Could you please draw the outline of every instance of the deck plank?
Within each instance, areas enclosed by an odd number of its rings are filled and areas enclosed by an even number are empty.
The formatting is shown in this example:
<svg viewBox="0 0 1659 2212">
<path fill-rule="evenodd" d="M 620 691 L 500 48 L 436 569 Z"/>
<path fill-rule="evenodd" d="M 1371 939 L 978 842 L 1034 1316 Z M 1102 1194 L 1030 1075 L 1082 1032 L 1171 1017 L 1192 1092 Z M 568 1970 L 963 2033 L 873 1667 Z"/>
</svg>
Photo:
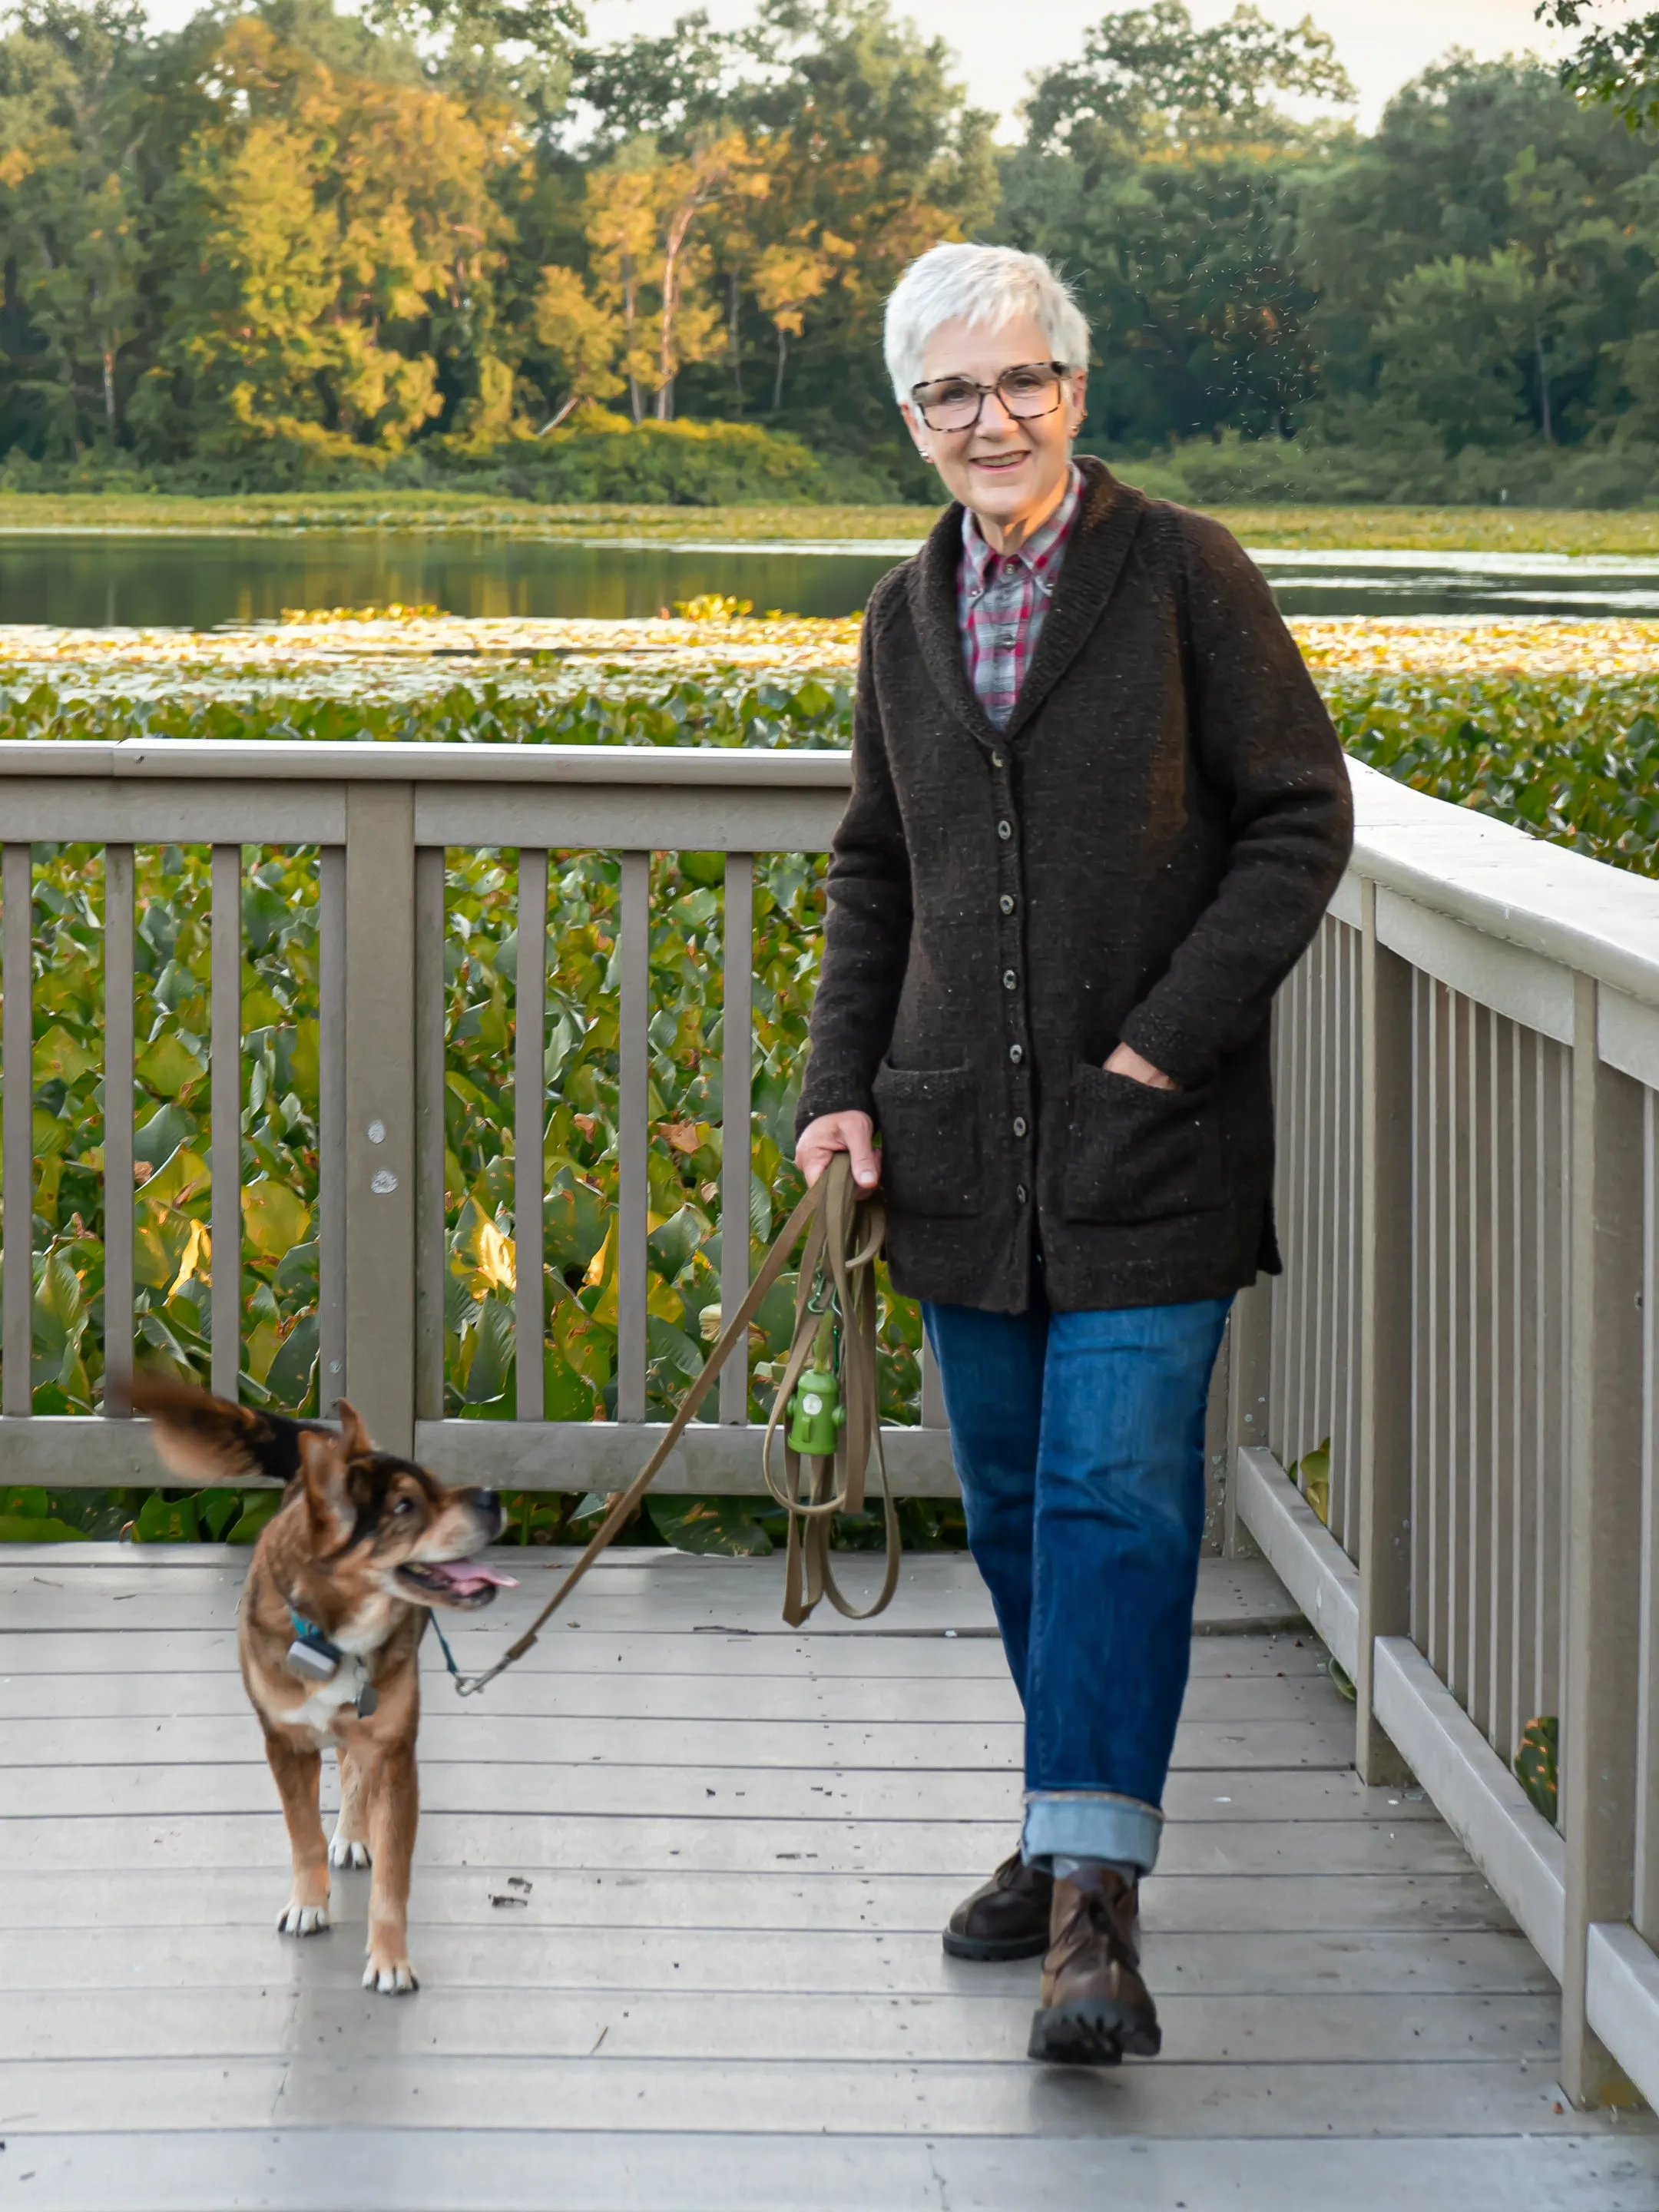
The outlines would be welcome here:
<svg viewBox="0 0 1659 2212">
<path fill-rule="evenodd" d="M 1510 2059 L 1464 2063 L 1161 2063 L 1109 2069 L 1034 2069 L 1016 2055 L 1001 2063 L 718 2062 L 500 2057 L 428 2061 L 328 2057 L 14 2063 L 7 2067 L 6 2094 L 25 2105 L 40 2128 L 396 2126 L 415 2129 L 475 2126 L 487 2112 L 546 2111 L 563 2134 L 647 2124 L 684 2133 L 739 2134 L 762 2114 L 770 2128 L 813 2139 L 826 2134 L 1007 2135 L 1295 2136 L 1325 2135 L 1338 2121 L 1351 2136 L 1377 2138 L 1395 2134 L 1583 2133 L 1586 2117 L 1564 2106 L 1547 2065 L 1527 2068 Z"/>
<path fill-rule="evenodd" d="M 419 1850 L 422 1869 L 461 1867 L 533 1875 L 544 1868 L 635 1871 L 769 1872 L 790 1864 L 826 1874 L 928 1875 L 970 1887 L 1010 1844 L 1010 1831 L 994 1823 L 929 1821 L 863 1823 L 708 1818 L 639 1820 L 548 1815 L 427 1814 L 421 1822 Z M 0 1924 L 30 1924 L 27 1884 L 39 1875 L 118 1874 L 143 1883 L 155 1873 L 227 1868 L 286 1870 L 289 1850 L 279 1813 L 271 1808 L 260 1814 L 214 1815 L 175 1824 L 134 1818 L 87 1815 L 70 1821 L 0 1819 Z M 1469 1863 L 1460 1844 L 1438 1821 L 1415 1818 L 1389 1826 L 1377 1820 L 1167 1820 L 1157 1878 L 1197 1874 L 1247 1875 L 1463 1873 Z M 156 1911 L 163 1891 L 144 1892 Z"/>
<path fill-rule="evenodd" d="M 1649 2144 L 1592 2131 L 1554 2136 L 1395 2136 L 1383 2156 L 1357 2154 L 1352 2138 L 1148 2138 L 840 2136 L 803 2153 L 800 2137 L 765 2132 L 690 2136 L 659 2131 L 550 2133 L 525 2124 L 480 2130 L 276 2129 L 39 2136 L 28 2140 L 27 2203 L 46 2212 L 223 2212 L 228 2203 L 270 2211 L 454 2212 L 487 2202 L 494 2212 L 1032 2212 L 1033 2206 L 1111 2206 L 1114 2212 L 1170 2212 L 1172 2206 L 1268 2212 L 1340 2204 L 1343 2212 L 1399 2212 L 1400 2204 L 1455 2205 L 1460 2212 L 1653 2212 L 1656 2166 Z"/>
<path fill-rule="evenodd" d="M 143 1990 L 113 2008 L 99 1992 L 50 1991 L 0 2015 L 0 2059 L 300 2056 L 349 2048 L 354 2056 L 585 2057 L 601 2049 L 611 2057 L 939 2062 L 971 2058 L 1004 2062 L 1018 2051 L 1032 2006 L 1029 1985 L 1006 1994 L 933 1993 L 871 2002 L 862 1995 L 624 1990 L 592 1993 L 545 1990 L 520 1993 L 509 2006 L 497 1990 L 424 1990 L 420 2007 L 388 2006 L 357 1990 L 306 1990 L 276 2002 L 256 1989 Z M 1431 2062 L 1443 2064 L 1506 2058 L 1543 2066 L 1557 2058 L 1559 2007 L 1544 1993 L 1339 1994 L 1322 1990 L 1290 2007 L 1273 1996 L 1165 1995 L 1161 2006 L 1164 2057 L 1182 2063 Z"/>
<path fill-rule="evenodd" d="M 866 1930 L 932 1936 L 942 1927 L 964 1887 L 962 1875 L 834 1874 L 802 1864 L 761 1871 L 558 1869 L 535 1874 L 528 1894 L 506 1889 L 508 1879 L 526 1880 L 517 1867 L 422 1868 L 413 1904 L 422 1927 L 495 1928 L 507 1917 L 518 1929 L 641 1928 L 671 1930 Z M 1171 1875 L 1163 1869 L 1144 1886 L 1141 1916 L 1144 1930 L 1311 1933 L 1509 1928 L 1514 1923 L 1476 1872 L 1259 1875 L 1247 1882 L 1232 1875 Z M 52 1930 L 130 1931 L 148 1928 L 232 1928 L 275 1917 L 288 1898 L 288 1874 L 281 1868 L 166 1873 L 151 1869 L 124 1875 L 46 1874 L 11 1875 L 0 1899 L 0 1935 Z M 367 1880 L 349 1873 L 335 1877 L 331 1912 L 337 1927 L 363 1924 Z"/>
</svg>

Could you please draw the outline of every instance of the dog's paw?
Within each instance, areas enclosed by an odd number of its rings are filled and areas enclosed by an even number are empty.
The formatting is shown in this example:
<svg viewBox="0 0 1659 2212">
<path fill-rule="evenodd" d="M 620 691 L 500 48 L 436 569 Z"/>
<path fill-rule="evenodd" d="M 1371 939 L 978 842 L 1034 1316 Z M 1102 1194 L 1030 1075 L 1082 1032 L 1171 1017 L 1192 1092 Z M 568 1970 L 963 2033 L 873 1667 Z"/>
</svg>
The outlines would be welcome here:
<svg viewBox="0 0 1659 2212">
<path fill-rule="evenodd" d="M 418 1989 L 419 1982 L 411 1963 L 407 1958 L 395 1959 L 389 1954 L 377 1954 L 371 1952 L 362 1980 L 363 1988 L 382 1994 L 397 1995 L 410 1993 Z"/>
<path fill-rule="evenodd" d="M 277 1927 L 279 1932 L 300 1938 L 326 1930 L 329 1925 L 328 1905 L 302 1905 L 297 1900 L 291 1900 L 279 1917 Z"/>
<path fill-rule="evenodd" d="M 330 1866 L 337 1869 L 365 1869 L 372 1864 L 368 1846 L 363 1841 L 344 1838 L 337 1833 L 330 1844 L 328 1856 Z"/>
</svg>

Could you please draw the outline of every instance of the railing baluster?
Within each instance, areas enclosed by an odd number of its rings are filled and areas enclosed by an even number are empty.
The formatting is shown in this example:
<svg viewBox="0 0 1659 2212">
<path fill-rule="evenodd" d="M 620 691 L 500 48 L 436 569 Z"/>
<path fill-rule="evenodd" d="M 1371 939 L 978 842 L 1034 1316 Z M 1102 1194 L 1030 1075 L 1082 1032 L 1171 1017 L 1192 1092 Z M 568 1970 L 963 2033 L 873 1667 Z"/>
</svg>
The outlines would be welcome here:
<svg viewBox="0 0 1659 2212">
<path fill-rule="evenodd" d="M 440 1419 L 444 1411 L 443 1338 L 447 1267 L 445 1187 L 445 849 L 422 846 L 415 854 L 415 1001 L 414 1005 L 416 1208 L 415 1384 L 416 1419 Z"/>
<path fill-rule="evenodd" d="M 1494 1218 L 1492 1178 L 1497 1017 L 1491 1010 L 1471 1003 L 1468 1200 L 1469 1274 L 1467 1295 L 1468 1343 L 1468 1441 L 1466 1481 L 1468 1516 L 1466 1582 L 1468 1711 L 1483 1732 L 1491 1735 L 1492 1699 L 1489 1661 L 1492 1608 L 1490 1569 L 1494 1486 L 1491 1317 L 1494 1295 L 1492 1248 Z"/>
<path fill-rule="evenodd" d="M 1582 975 L 1575 979 L 1571 1163 L 1571 1453 L 1567 1488 L 1568 1658 L 1559 1778 L 1566 1872 L 1561 2015 L 1562 2083 L 1577 2106 L 1620 2092 L 1620 2073 L 1589 2027 L 1585 2009 L 1588 1929 L 1594 1922 L 1623 1922 L 1633 1905 L 1634 1753 L 1632 1683 L 1638 1670 L 1640 1577 L 1635 1535 L 1641 1512 L 1640 1371 L 1644 1231 L 1631 1202 L 1642 1165 L 1642 1086 L 1600 1059 L 1597 984 Z"/>
<path fill-rule="evenodd" d="M 1650 1946 L 1659 1945 L 1659 1097 L 1645 1085 L 1643 1093 L 1642 1520 L 1639 1669 L 1638 1673 L 1634 1905 L 1632 1917 L 1636 1929 Z"/>
<path fill-rule="evenodd" d="M 3 1012 L 0 1018 L 0 1051 L 3 1052 L 3 1182 L 0 1185 L 4 1256 L 0 1261 L 0 1410 L 9 1416 L 28 1414 L 32 1407 L 33 1245 L 33 1163 L 32 995 L 33 856 L 30 844 L 7 842 L 0 863 L 0 990 L 3 990 Z"/>
<path fill-rule="evenodd" d="M 1312 948 L 1314 968 L 1310 1016 L 1313 1031 L 1310 1056 L 1314 1101 L 1311 1127 L 1310 1228 L 1306 1332 L 1307 1357 L 1302 1449 L 1312 1452 L 1327 1437 L 1334 1449 L 1337 1442 L 1331 1422 L 1330 1325 L 1332 1316 L 1334 1241 L 1333 1183 L 1337 1133 L 1332 1123 L 1335 1107 L 1334 994 L 1334 933 L 1340 926 L 1327 916 Z M 1328 1460 L 1326 1516 L 1332 1509 L 1332 1467 Z"/>
<path fill-rule="evenodd" d="M 1359 1570 L 1356 1761 L 1362 1780 L 1376 1784 L 1393 1778 L 1398 1765 L 1372 1716 L 1375 1638 L 1407 1633 L 1412 1608 L 1412 1413 L 1409 1395 L 1401 1386 L 1412 1357 L 1413 994 L 1413 976 L 1405 963 L 1377 942 L 1375 884 L 1362 884 L 1361 1061 L 1364 1077 L 1360 1138 L 1358 1528 L 1352 1549 Z"/>
<path fill-rule="evenodd" d="M 339 1397 L 346 1392 L 346 1062 L 345 854 L 343 847 L 325 847 L 319 855 L 319 1334 L 318 1407 L 323 1418 L 335 1418 Z"/>
<path fill-rule="evenodd" d="M 1291 1080 L 1297 1042 L 1297 972 L 1292 969 L 1274 1000 L 1270 1037 L 1275 1098 L 1279 1104 L 1279 1169 L 1274 1176 L 1274 1218 L 1283 1270 L 1290 1270 L 1297 1255 L 1297 1242 L 1291 1235 L 1291 1208 L 1297 1201 L 1297 1087 Z M 1290 1389 L 1290 1282 L 1285 1271 L 1268 1279 L 1264 1297 L 1267 1310 L 1260 1355 L 1268 1365 L 1264 1389 L 1259 1389 L 1261 1431 L 1244 1439 L 1250 1444 L 1267 1444 L 1285 1468 L 1294 1459 L 1282 1413 Z M 1237 1360 L 1236 1340 L 1227 1358 Z"/>
<path fill-rule="evenodd" d="M 625 851 L 622 855 L 619 899 L 620 982 L 618 1148 L 619 1164 L 617 1272 L 618 1312 L 617 1419 L 624 1421 L 643 1420 L 646 1408 L 647 1326 L 647 1243 L 648 1212 L 648 1141 L 647 1113 L 649 990 L 650 853 Z"/>
<path fill-rule="evenodd" d="M 1510 1574 L 1515 1516 L 1516 1437 L 1511 1418 L 1516 1275 L 1510 1201 L 1517 1168 L 1511 1146 L 1516 1026 L 1494 1015 L 1488 1147 L 1490 1160 L 1487 1200 L 1491 1225 L 1491 1289 L 1488 1300 L 1490 1380 L 1488 1395 L 1491 1446 L 1489 1535 L 1486 1564 L 1489 1612 L 1486 1652 L 1489 1737 L 1506 1756 L 1514 1747 L 1509 1657 L 1513 1632 L 1513 1594 Z"/>
<path fill-rule="evenodd" d="M 241 1221 L 240 846 L 215 845 L 211 855 L 210 1101 L 212 1169 L 210 1227 L 212 1238 L 211 1318 L 211 1386 L 216 1395 L 234 1401 L 239 1394 L 241 1305 Z"/>
<path fill-rule="evenodd" d="M 749 1287 L 749 1201 L 751 1172 L 753 893 L 753 855 L 730 852 L 726 858 L 723 946 L 721 1241 L 720 1304 L 723 1316 L 737 1313 Z M 719 1413 L 722 1423 L 743 1424 L 748 1419 L 749 1363 L 746 1352 L 732 1356 L 720 1376 Z"/>
<path fill-rule="evenodd" d="M 133 1370 L 134 1284 L 134 1118 L 133 1112 L 135 867 L 131 845 L 107 844 L 105 854 L 104 990 L 104 1407 L 106 1413 L 122 1407 Z"/>
<path fill-rule="evenodd" d="M 548 856 L 545 849 L 521 849 L 519 861 L 514 1061 L 514 1174 L 516 1417 L 520 1421 L 540 1421 L 544 1409 L 545 1286 L 544 1272 L 544 1095 Z"/>
</svg>

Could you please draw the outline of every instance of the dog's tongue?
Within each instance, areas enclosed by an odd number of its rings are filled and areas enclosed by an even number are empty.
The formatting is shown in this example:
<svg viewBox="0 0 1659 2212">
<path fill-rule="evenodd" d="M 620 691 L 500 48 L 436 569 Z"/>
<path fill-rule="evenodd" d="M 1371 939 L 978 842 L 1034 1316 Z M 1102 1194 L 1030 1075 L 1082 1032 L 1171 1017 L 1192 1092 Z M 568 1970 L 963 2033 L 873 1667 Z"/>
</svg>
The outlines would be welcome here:
<svg viewBox="0 0 1659 2212">
<path fill-rule="evenodd" d="M 469 1595 L 485 1587 L 510 1588 L 518 1586 L 516 1580 L 472 1559 L 439 1563 L 424 1563 L 428 1572 L 442 1577 L 459 1595 Z"/>
</svg>

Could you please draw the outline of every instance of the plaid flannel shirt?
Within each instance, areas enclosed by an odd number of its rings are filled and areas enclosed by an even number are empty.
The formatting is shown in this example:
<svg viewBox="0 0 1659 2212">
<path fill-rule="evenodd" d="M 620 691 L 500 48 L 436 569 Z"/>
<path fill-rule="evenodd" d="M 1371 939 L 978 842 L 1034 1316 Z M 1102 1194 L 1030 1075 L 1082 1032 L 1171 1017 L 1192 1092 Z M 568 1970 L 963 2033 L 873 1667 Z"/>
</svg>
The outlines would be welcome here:
<svg viewBox="0 0 1659 2212">
<path fill-rule="evenodd" d="M 990 722 L 1000 730 L 1006 726 L 1030 661 L 1057 580 L 1083 488 L 1082 473 L 1073 463 L 1066 495 L 1052 515 L 1015 554 L 1000 556 L 991 550 L 971 510 L 963 511 L 962 559 L 958 580 L 958 618 L 968 676 Z"/>
</svg>

